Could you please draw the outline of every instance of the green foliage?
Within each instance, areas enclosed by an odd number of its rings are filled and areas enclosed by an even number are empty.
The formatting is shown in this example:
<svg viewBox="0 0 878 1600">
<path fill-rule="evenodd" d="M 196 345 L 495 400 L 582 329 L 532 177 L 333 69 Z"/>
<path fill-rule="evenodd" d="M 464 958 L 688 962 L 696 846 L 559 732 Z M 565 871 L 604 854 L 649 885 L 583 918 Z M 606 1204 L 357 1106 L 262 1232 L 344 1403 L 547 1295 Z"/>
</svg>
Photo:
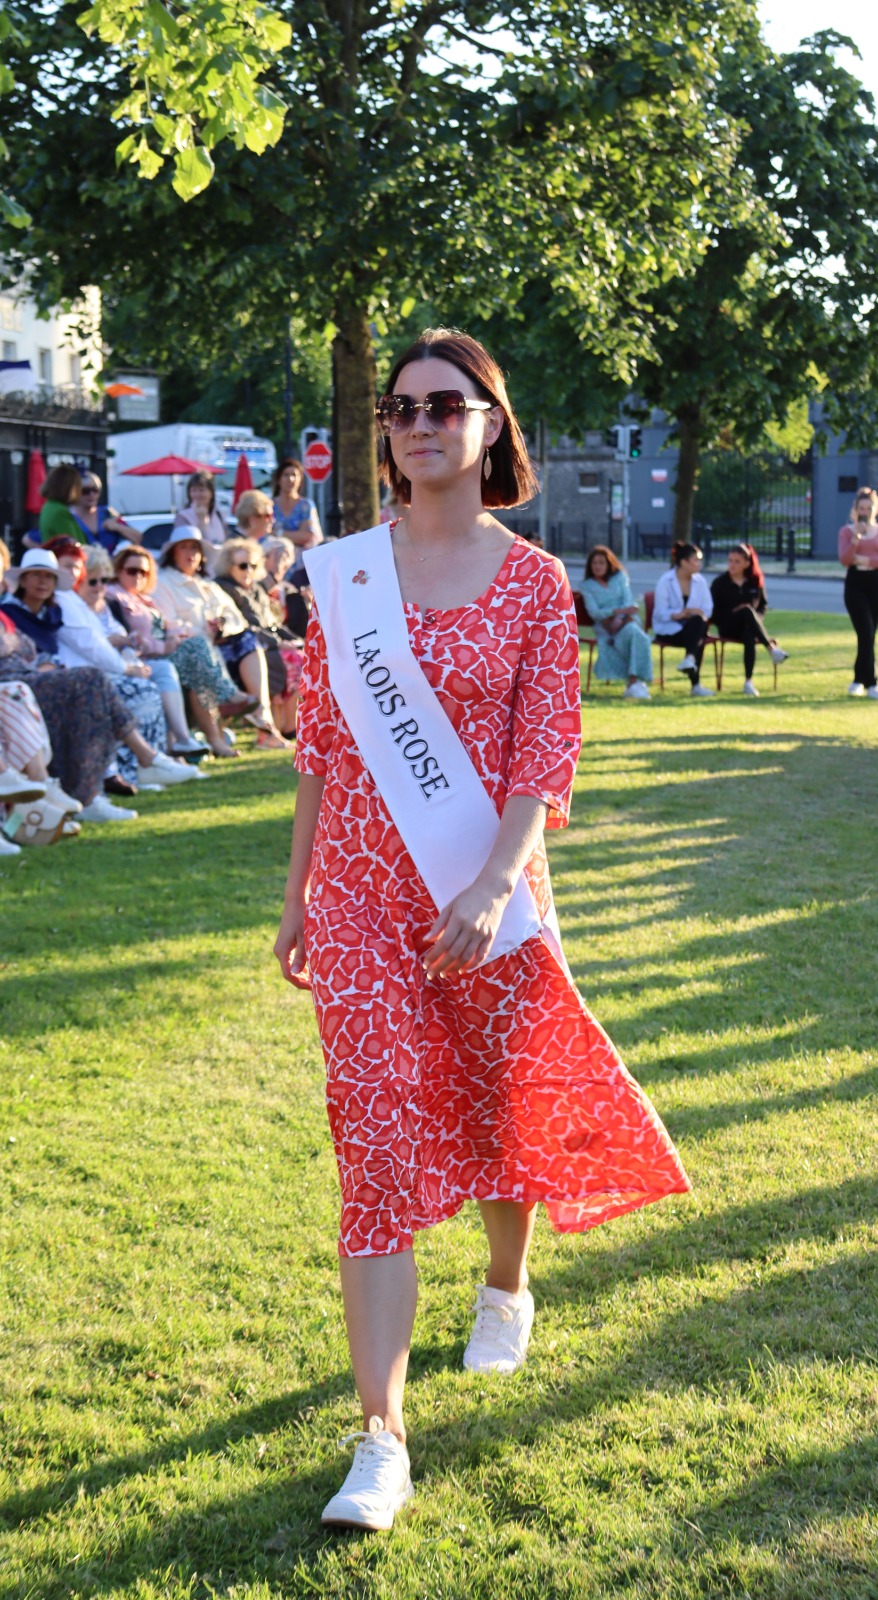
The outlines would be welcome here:
<svg viewBox="0 0 878 1600">
<path fill-rule="evenodd" d="M 116 148 L 117 163 L 131 162 L 143 178 L 154 179 L 169 156 L 173 159 L 173 188 L 182 201 L 190 200 L 208 186 L 215 170 L 209 151 L 224 139 L 259 155 L 278 142 L 283 128 L 284 108 L 280 98 L 259 81 L 278 52 L 290 45 L 291 27 L 264 5 L 245 4 L 240 0 L 189 0 L 173 5 L 161 0 L 95 0 L 76 19 L 87 35 L 96 35 L 120 63 L 130 86 L 113 111 L 114 120 L 146 131 L 127 135 Z"/>
<path fill-rule="evenodd" d="M 0 863 L 3 971 L 0 975 L 0 1206 L 3 1211 L 0 1378 L 0 1582 L 5 1600 L 529 1600 L 873 1600 L 878 1549 L 875 1352 L 878 1348 L 878 1050 L 874 965 L 878 910 L 864 873 L 861 818 L 871 815 L 878 730 L 869 706 L 844 699 L 854 641 L 844 617 L 776 617 L 791 658 L 780 670 L 780 693 L 744 702 L 727 653 L 727 687 L 717 700 L 693 705 L 677 681 L 646 706 L 622 706 L 618 685 L 590 695 L 571 829 L 549 836 L 558 911 L 576 981 L 669 1125 L 695 1190 L 579 1237 L 553 1235 L 540 1217 L 530 1268 L 538 1311 L 529 1363 L 513 1380 L 469 1378 L 459 1369 L 485 1246 L 473 1209 L 417 1239 L 421 1294 L 407 1399 L 416 1497 L 390 1537 L 326 1536 L 317 1519 L 347 1466 L 336 1439 L 358 1425 L 338 1288 L 336 1173 L 325 1119 L 323 1068 L 310 1000 L 283 987 L 270 952 L 282 899 L 295 780 L 286 757 L 246 754 L 202 782 L 143 799 L 138 823 L 84 831 L 78 840 Z"/>
<path fill-rule="evenodd" d="M 26 37 L 19 23 L 19 8 L 8 5 L 0 9 L 0 54 L 13 41 L 20 46 L 26 46 Z M 31 221 L 29 213 L 13 196 L 0 188 L 0 220 L 15 231 L 27 228 Z M 0 57 L 0 96 L 8 94 L 13 90 L 15 82 L 13 74 L 8 65 Z M 7 160 L 9 153 L 7 141 L 0 136 L 0 165 Z"/>
</svg>

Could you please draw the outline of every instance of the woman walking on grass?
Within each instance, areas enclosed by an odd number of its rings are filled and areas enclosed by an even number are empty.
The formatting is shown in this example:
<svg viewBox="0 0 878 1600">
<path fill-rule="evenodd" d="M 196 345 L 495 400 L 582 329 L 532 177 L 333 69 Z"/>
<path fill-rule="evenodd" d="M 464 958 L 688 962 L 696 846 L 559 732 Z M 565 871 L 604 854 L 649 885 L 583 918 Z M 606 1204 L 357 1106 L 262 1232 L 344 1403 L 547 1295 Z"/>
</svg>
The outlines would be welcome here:
<svg viewBox="0 0 878 1600">
<path fill-rule="evenodd" d="M 848 690 L 848 695 L 878 699 L 875 665 L 875 639 L 878 626 L 878 491 L 863 486 L 858 492 L 847 523 L 840 529 L 838 542 L 839 560 L 845 568 L 844 601 L 857 637 L 857 648 L 853 679 Z"/>
<path fill-rule="evenodd" d="M 569 586 L 561 563 L 510 535 L 489 510 L 531 498 L 536 484 L 498 365 L 476 341 L 450 330 L 429 331 L 398 360 L 376 410 L 388 448 L 383 475 L 405 511 L 398 519 L 306 555 L 316 606 L 307 634 L 296 764 L 300 774 L 286 902 L 275 951 L 287 981 L 312 988 L 327 1067 L 327 1104 L 341 1182 L 340 1272 L 353 1372 L 363 1411 L 363 1430 L 348 1479 L 322 1512 L 324 1523 L 385 1530 L 412 1493 L 402 1401 L 418 1290 L 412 1233 L 455 1215 L 470 1198 L 478 1203 L 487 1236 L 488 1266 L 463 1364 L 468 1370 L 513 1373 L 525 1359 L 533 1314 L 526 1262 L 539 1200 L 558 1231 L 581 1231 L 689 1185 L 661 1122 L 574 989 L 559 946 L 542 831 L 566 824 L 580 739 L 580 684 L 577 633 Z"/>
</svg>

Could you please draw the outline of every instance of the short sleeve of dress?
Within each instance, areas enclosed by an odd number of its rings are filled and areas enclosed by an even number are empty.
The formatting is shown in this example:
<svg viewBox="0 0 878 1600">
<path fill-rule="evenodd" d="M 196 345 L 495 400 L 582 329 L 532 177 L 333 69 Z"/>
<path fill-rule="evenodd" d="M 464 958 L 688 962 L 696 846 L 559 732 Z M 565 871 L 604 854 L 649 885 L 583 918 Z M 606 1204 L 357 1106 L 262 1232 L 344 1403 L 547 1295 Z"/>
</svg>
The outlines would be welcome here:
<svg viewBox="0 0 878 1600">
<path fill-rule="evenodd" d="M 329 755 L 335 733 L 338 711 L 330 689 L 325 642 L 316 609 L 311 612 L 305 639 L 305 656 L 299 690 L 295 767 L 300 773 L 321 776 L 327 773 Z"/>
<path fill-rule="evenodd" d="M 565 571 L 556 560 L 545 561 L 535 583 L 518 674 L 513 712 L 512 752 L 507 793 L 535 796 L 547 802 L 547 828 L 567 825 L 575 771 L 582 740 L 579 641 L 571 590 Z"/>
</svg>

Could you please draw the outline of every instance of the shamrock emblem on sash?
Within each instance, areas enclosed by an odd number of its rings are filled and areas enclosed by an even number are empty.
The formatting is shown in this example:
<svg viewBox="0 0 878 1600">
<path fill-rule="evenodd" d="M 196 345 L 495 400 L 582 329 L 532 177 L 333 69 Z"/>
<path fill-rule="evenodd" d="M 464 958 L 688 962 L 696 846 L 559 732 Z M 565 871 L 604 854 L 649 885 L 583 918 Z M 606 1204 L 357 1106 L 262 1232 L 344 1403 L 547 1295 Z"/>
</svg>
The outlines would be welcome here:
<svg viewBox="0 0 878 1600">
<path fill-rule="evenodd" d="M 356 573 L 354 574 L 351 581 L 354 583 L 365 584 L 369 581 L 369 575 L 365 570 L 361 569 Z"/>
</svg>

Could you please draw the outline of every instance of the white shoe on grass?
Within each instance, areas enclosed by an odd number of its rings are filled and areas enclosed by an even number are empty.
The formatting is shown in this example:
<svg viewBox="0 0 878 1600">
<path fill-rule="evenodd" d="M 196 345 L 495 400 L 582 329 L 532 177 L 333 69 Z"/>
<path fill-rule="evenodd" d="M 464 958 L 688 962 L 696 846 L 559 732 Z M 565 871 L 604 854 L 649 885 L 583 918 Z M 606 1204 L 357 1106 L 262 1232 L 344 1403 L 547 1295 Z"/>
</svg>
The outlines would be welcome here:
<svg viewBox="0 0 878 1600">
<path fill-rule="evenodd" d="M 138 787 L 156 784 L 164 786 L 187 782 L 196 778 L 196 769 L 189 764 L 176 761 L 171 757 L 161 752 L 156 752 L 151 764 L 146 767 L 138 765 Z"/>
<path fill-rule="evenodd" d="M 341 1488 L 325 1506 L 321 1518 L 322 1524 L 385 1532 L 392 1527 L 395 1515 L 413 1495 L 407 1450 L 397 1437 L 385 1428 L 383 1418 L 371 1416 L 368 1431 L 352 1433 L 341 1440 L 342 1445 L 358 1439 L 351 1468 Z"/>
<path fill-rule="evenodd" d="M 866 691 L 864 685 L 856 681 L 850 684 L 847 692 L 850 697 L 861 697 L 865 695 Z"/>
<path fill-rule="evenodd" d="M 94 822 L 98 823 L 111 822 L 119 822 L 138 819 L 138 811 L 114 805 L 106 795 L 98 794 L 90 804 L 84 807 L 78 815 L 78 820 L 82 822 Z"/>
<path fill-rule="evenodd" d="M 775 665 L 779 665 L 789 658 L 789 653 L 778 646 L 772 646 L 770 649 L 770 658 Z"/>
<path fill-rule="evenodd" d="M 482 1285 L 478 1288 L 475 1324 L 463 1358 L 465 1370 L 481 1372 L 496 1372 L 507 1375 L 517 1370 L 525 1361 L 534 1315 L 534 1301 L 528 1289 L 523 1290 L 517 1295 Z"/>
<path fill-rule="evenodd" d="M 866 689 L 866 697 L 873 699 L 878 699 L 878 687 L 873 686 Z"/>
<path fill-rule="evenodd" d="M 46 783 L 46 797 L 65 809 L 70 816 L 79 816 L 83 808 L 81 802 L 66 793 L 62 788 L 58 780 L 50 777 Z"/>
<path fill-rule="evenodd" d="M 714 692 L 699 682 L 693 685 L 691 689 L 691 696 L 699 698 L 712 697 Z"/>
<path fill-rule="evenodd" d="M 0 772 L 0 802 L 7 804 L 37 800 L 46 797 L 47 785 L 41 781 L 31 779 L 15 769 L 9 767 Z"/>
<path fill-rule="evenodd" d="M 647 701 L 651 698 L 648 686 L 641 680 L 635 680 L 633 683 L 629 684 L 624 692 L 624 698 L 635 699 L 643 701 Z"/>
<path fill-rule="evenodd" d="M 677 670 L 681 672 L 686 672 L 696 669 L 697 665 L 696 659 L 691 653 L 687 653 L 682 660 L 677 666 Z"/>
<path fill-rule="evenodd" d="M 749 679 L 744 682 L 743 692 L 745 696 L 755 697 L 759 697 L 759 691 L 751 679 Z"/>
<path fill-rule="evenodd" d="M 21 853 L 21 847 L 8 839 L 0 828 L 0 857 L 9 857 L 17 855 Z"/>
</svg>

